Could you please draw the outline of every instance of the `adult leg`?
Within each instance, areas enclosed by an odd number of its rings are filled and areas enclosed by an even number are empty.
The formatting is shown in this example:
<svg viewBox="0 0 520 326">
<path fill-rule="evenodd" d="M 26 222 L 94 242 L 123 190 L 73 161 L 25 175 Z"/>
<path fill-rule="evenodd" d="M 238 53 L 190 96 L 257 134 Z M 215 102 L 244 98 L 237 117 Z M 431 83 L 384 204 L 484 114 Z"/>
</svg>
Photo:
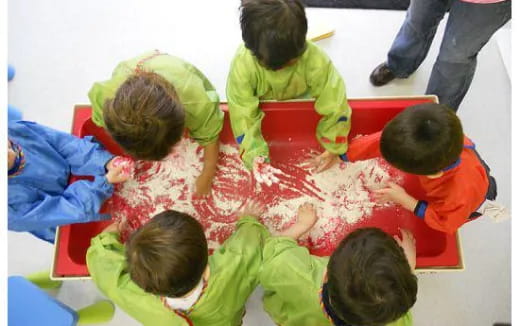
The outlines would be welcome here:
<svg viewBox="0 0 520 326">
<path fill-rule="evenodd" d="M 423 61 L 427 54 L 430 47 L 438 26 L 453 0 L 412 0 L 408 9 L 405 20 L 398 33 L 388 54 L 387 63 L 390 70 L 397 78 L 406 78 L 416 70 Z"/>
<path fill-rule="evenodd" d="M 456 111 L 468 90 L 472 82 L 477 62 L 477 56 L 482 47 L 487 43 L 493 34 L 511 18 L 511 0 L 492 4 L 482 4 L 468 3 L 456 0 L 451 7 L 447 24 L 439 54 L 433 68 L 427 88 L 426 94 L 436 94 L 439 98 L 439 102 L 448 106 Z"/>
</svg>

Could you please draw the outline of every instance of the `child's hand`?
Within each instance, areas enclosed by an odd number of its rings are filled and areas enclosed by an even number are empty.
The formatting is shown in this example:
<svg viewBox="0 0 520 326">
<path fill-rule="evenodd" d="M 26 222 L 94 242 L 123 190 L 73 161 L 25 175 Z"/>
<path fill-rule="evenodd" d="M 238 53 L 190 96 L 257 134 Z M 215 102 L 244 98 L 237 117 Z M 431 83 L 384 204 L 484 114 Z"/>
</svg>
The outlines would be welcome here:
<svg viewBox="0 0 520 326">
<path fill-rule="evenodd" d="M 239 214 L 239 216 L 248 216 L 253 217 L 258 219 L 265 211 L 266 208 L 265 205 L 258 201 L 253 200 L 249 200 Z"/>
<path fill-rule="evenodd" d="M 123 219 L 119 221 L 115 221 L 106 227 L 103 231 L 104 232 L 115 232 L 120 233 L 126 223 L 126 219 Z"/>
<path fill-rule="evenodd" d="M 332 166 L 340 161 L 340 159 L 338 155 L 331 153 L 327 151 L 324 151 L 323 153 L 316 156 L 308 161 L 308 165 L 312 167 L 315 173 L 319 173 L 328 169 L 332 167 Z"/>
<path fill-rule="evenodd" d="M 389 187 L 381 189 L 374 190 L 375 196 L 379 201 L 384 202 L 391 201 L 399 204 L 411 211 L 414 211 L 415 207 L 417 204 L 417 200 L 413 197 L 408 194 L 405 189 L 394 183 L 390 182 L 386 185 Z"/>
<path fill-rule="evenodd" d="M 133 176 L 135 169 L 135 161 L 134 161 L 130 158 L 125 157 L 121 156 L 116 156 L 109 161 L 106 166 L 108 171 L 112 168 L 116 168 L 120 166 L 123 167 L 123 172 L 131 177 Z"/>
<path fill-rule="evenodd" d="M 314 225 L 318 219 L 316 209 L 313 204 L 308 202 L 301 205 L 298 210 L 298 217 L 296 223 L 291 226 L 287 229 L 283 231 L 278 234 L 280 236 L 285 236 L 297 240 L 301 237 L 307 234 Z"/>
<path fill-rule="evenodd" d="M 120 183 L 128 180 L 131 177 L 123 172 L 124 166 L 114 167 L 107 166 L 108 172 L 106 175 L 107 182 L 111 184 Z"/>
<path fill-rule="evenodd" d="M 268 187 L 275 183 L 279 182 L 281 180 L 275 175 L 281 175 L 284 173 L 278 169 L 273 167 L 268 163 L 266 163 L 264 157 L 258 157 L 254 159 L 253 168 L 253 173 L 254 177 L 259 184 L 265 183 Z"/>
<path fill-rule="evenodd" d="M 314 205 L 308 202 L 301 205 L 298 210 L 298 219 L 297 224 L 299 224 L 306 228 L 305 232 L 306 232 L 312 228 L 318 219 L 316 209 Z"/>
<path fill-rule="evenodd" d="M 412 270 L 414 270 L 416 266 L 416 241 L 411 231 L 406 229 L 400 229 L 402 240 L 396 234 L 394 237 L 395 241 L 403 248 L 405 255 L 409 263 Z"/>
<path fill-rule="evenodd" d="M 197 179 L 195 185 L 195 194 L 198 196 L 202 196 L 204 197 L 209 195 L 211 191 L 213 181 L 213 177 L 209 176 L 205 173 L 201 173 Z"/>
</svg>

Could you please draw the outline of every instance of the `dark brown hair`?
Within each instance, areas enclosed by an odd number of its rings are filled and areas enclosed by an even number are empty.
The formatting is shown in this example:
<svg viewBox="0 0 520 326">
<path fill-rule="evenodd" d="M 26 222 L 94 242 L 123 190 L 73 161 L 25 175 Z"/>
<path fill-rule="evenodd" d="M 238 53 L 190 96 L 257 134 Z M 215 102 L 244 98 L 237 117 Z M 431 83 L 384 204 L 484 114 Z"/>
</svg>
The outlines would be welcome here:
<svg viewBox="0 0 520 326">
<path fill-rule="evenodd" d="M 114 98 L 106 102 L 103 108 L 103 116 L 106 128 L 116 142 L 129 154 L 138 159 L 149 160 L 161 160 L 169 154 L 172 148 L 183 137 L 185 116 L 183 107 L 178 98 L 174 88 L 169 82 L 159 75 L 151 72 L 140 72 L 128 78 L 119 88 Z"/>
<path fill-rule="evenodd" d="M 242 32 L 242 37 L 245 45 L 262 64 L 268 68 L 274 70 L 280 69 L 291 60 L 297 58 L 304 52 L 307 32 L 307 21 L 303 4 L 298 0 L 242 0 L 240 20 Z"/>
<path fill-rule="evenodd" d="M 203 229 L 199 222 L 187 214 L 172 210 L 167 210 L 157 215 L 146 224 L 132 234 L 126 245 L 126 256 L 128 264 L 128 271 L 131 278 L 136 284 L 147 292 L 160 296 L 175 297 L 181 297 L 196 287 L 200 281 L 208 263 L 208 248 Z"/>
<path fill-rule="evenodd" d="M 328 275 L 328 284 L 330 303 L 335 313 L 344 321 L 356 325 L 385 325 L 396 320 L 402 316 L 412 307 L 416 300 L 417 288 L 417 279 L 411 269 L 403 250 L 393 238 L 378 228 L 363 228 L 355 231 L 348 235 L 339 245 L 330 258 L 327 269 Z"/>
<path fill-rule="evenodd" d="M 432 175 L 441 171 L 458 160 L 463 149 L 464 136 L 461 122 L 454 112 L 444 105 L 432 103 L 412 105 L 407 108 L 388 123 L 383 130 L 381 138 L 380 149 L 383 156 L 387 161 L 399 169 L 409 173 L 421 175 Z"/>
</svg>

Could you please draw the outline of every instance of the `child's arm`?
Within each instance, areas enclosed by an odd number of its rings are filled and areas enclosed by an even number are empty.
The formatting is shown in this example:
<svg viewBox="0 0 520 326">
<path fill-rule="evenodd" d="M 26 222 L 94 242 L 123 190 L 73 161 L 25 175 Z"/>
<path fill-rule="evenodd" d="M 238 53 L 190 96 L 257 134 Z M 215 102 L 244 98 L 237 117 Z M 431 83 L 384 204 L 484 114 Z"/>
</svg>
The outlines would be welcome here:
<svg viewBox="0 0 520 326">
<path fill-rule="evenodd" d="M 353 162 L 362 160 L 366 160 L 382 156 L 381 155 L 380 148 L 380 142 L 382 131 L 380 131 L 369 135 L 361 136 L 352 140 L 350 142 L 348 151 L 346 155 L 348 161 Z"/>
<path fill-rule="evenodd" d="M 39 134 L 71 165 L 71 173 L 75 175 L 103 175 L 106 173 L 105 166 L 114 156 L 102 148 L 100 144 L 92 141 L 91 137 L 82 139 L 67 133 L 59 131 L 33 123 L 26 122 L 26 126 Z"/>
<path fill-rule="evenodd" d="M 214 92 L 206 90 L 202 80 L 193 76 L 190 81 L 183 86 L 185 89 L 183 100 L 186 104 L 185 107 L 185 125 L 188 130 L 191 137 L 204 148 L 204 161 L 203 170 L 197 180 L 195 186 L 197 195 L 207 195 L 211 191 L 211 187 L 216 170 L 219 150 L 219 139 L 220 133 L 223 127 L 224 115 L 219 106 L 219 102 L 218 95 Z"/>
<path fill-rule="evenodd" d="M 394 183 L 390 182 L 387 188 L 380 189 L 374 191 L 377 198 L 382 201 L 391 201 L 396 203 L 402 206 L 408 210 L 413 212 L 419 201 L 407 193 L 405 189 L 398 185 Z"/>
<path fill-rule="evenodd" d="M 416 216 L 423 219 L 428 226 L 439 231 L 451 234 L 456 232 L 458 228 L 467 222 L 471 214 L 474 210 L 470 209 L 463 200 L 455 203 L 451 203 L 443 201 L 436 202 L 418 201 L 417 205 L 413 211 Z"/>
<path fill-rule="evenodd" d="M 113 189 L 112 183 L 122 182 L 129 177 L 122 173 L 122 167 L 110 169 L 106 176 L 96 176 L 93 181 L 80 180 L 69 185 L 61 195 L 54 195 L 44 194 L 40 191 L 33 188 L 21 185 L 14 185 L 9 187 L 9 191 L 17 195 L 12 197 L 19 198 L 19 203 L 15 203 L 9 206 L 8 214 L 9 218 L 9 229 L 15 231 L 29 231 L 46 228 L 75 223 L 82 223 L 101 220 L 109 217 L 98 213 L 104 201 L 112 195 Z M 31 201 L 35 198 L 39 198 L 39 201 Z M 25 202 L 24 198 L 31 198 Z"/>
<path fill-rule="evenodd" d="M 28 231 L 76 223 L 81 223 L 95 221 L 109 218 L 108 216 L 99 214 L 99 211 L 103 202 L 110 197 L 113 191 L 113 186 L 109 184 L 104 176 L 96 176 L 92 182 L 84 180 L 77 181 L 68 186 L 66 190 L 60 195 L 42 195 L 40 191 L 29 188 L 25 186 L 17 185 L 10 187 L 9 192 L 19 193 L 21 201 L 25 197 L 37 197 L 40 199 L 36 202 L 26 202 L 9 205 L 9 229 L 15 231 Z M 38 192 L 33 196 L 29 195 L 32 192 Z"/>
<path fill-rule="evenodd" d="M 351 126 L 351 109 L 347 101 L 345 87 L 343 80 L 328 57 L 320 50 L 317 47 L 309 59 L 307 77 L 312 96 L 316 98 L 315 108 L 318 113 L 323 116 L 317 126 L 316 135 L 318 140 L 325 150 L 331 154 L 338 155 L 342 155 L 347 152 L 348 144 L 347 139 Z"/>
<path fill-rule="evenodd" d="M 207 195 L 210 193 L 213 180 L 216 173 L 218 157 L 219 153 L 219 141 L 209 144 L 204 147 L 204 164 L 203 169 L 196 181 L 196 193 L 199 195 Z"/>
<path fill-rule="evenodd" d="M 261 124 L 264 114 L 259 108 L 259 99 L 255 94 L 255 88 L 252 83 L 249 68 L 248 64 L 243 62 L 241 57 L 235 57 L 232 63 L 230 72 L 228 78 L 226 91 L 231 124 L 234 136 L 237 142 L 240 146 L 240 154 L 243 161 L 248 169 L 252 169 L 255 158 L 262 157 L 269 158 L 269 148 L 261 133 Z"/>
<path fill-rule="evenodd" d="M 117 229 L 109 227 L 91 240 L 91 245 L 88 250 L 86 255 L 86 259 L 89 272 L 94 282 L 100 291 L 127 313 L 145 325 L 163 325 L 178 326 L 185 325 L 185 322 L 175 314 L 165 308 L 158 297 L 147 293 L 136 285 L 131 279 L 127 270 L 127 265 L 124 246 L 119 240 L 119 235 Z"/>
<path fill-rule="evenodd" d="M 462 225 L 466 222 L 472 211 L 462 200 L 456 203 L 451 203 L 446 201 L 430 202 L 419 200 L 408 194 L 405 189 L 393 183 L 389 183 L 389 187 L 375 191 L 377 197 L 382 201 L 392 201 L 402 206 L 413 213 L 419 218 L 424 219 L 427 225 L 434 229 L 448 233 L 453 233 Z"/>
<path fill-rule="evenodd" d="M 263 244 L 270 234 L 267 228 L 261 223 L 258 220 L 265 210 L 265 206 L 255 201 L 250 201 L 245 206 L 239 214 L 238 212 L 239 219 L 237 222 L 236 231 L 225 242 L 222 247 L 224 247 L 228 250 L 232 248 L 237 251 L 248 253 L 246 256 L 256 257 L 256 254 L 261 252 Z"/>
<path fill-rule="evenodd" d="M 282 236 L 289 237 L 295 240 L 297 240 L 303 235 L 309 231 L 314 225 L 318 219 L 314 205 L 309 203 L 305 203 L 299 207 L 298 212 L 297 222 L 287 229 L 279 233 L 278 236 Z"/>
<path fill-rule="evenodd" d="M 236 296 L 235 300 L 245 302 L 249 296 L 258 284 L 258 274 L 262 264 L 262 252 L 265 242 L 270 236 L 268 229 L 261 223 L 257 219 L 266 208 L 254 202 L 247 205 L 243 211 L 239 213 L 240 218 L 236 225 L 236 231 L 212 254 L 214 266 L 219 265 L 224 271 L 220 277 L 221 281 L 225 284 L 227 277 L 229 280 L 229 284 L 236 284 L 233 292 Z"/>
</svg>

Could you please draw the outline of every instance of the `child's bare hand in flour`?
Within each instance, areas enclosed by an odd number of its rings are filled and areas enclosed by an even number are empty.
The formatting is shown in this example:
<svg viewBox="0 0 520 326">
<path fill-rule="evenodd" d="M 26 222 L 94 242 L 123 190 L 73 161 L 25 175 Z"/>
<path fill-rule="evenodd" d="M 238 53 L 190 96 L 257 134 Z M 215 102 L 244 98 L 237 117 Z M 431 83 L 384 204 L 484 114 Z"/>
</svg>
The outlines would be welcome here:
<svg viewBox="0 0 520 326">
<path fill-rule="evenodd" d="M 116 221 L 114 221 L 103 230 L 103 232 L 113 232 L 120 233 L 126 225 L 127 223 L 126 218 Z"/>
<path fill-rule="evenodd" d="M 375 190 L 374 192 L 377 200 L 381 202 L 390 201 L 396 203 L 413 212 L 417 204 L 418 200 L 408 194 L 404 188 L 392 182 L 388 182 L 387 187 L 382 189 Z"/>
<path fill-rule="evenodd" d="M 240 217 L 243 217 L 248 216 L 253 217 L 257 219 L 264 213 L 266 208 L 263 204 L 258 201 L 253 200 L 249 200 L 239 214 Z"/>
<path fill-rule="evenodd" d="M 415 238 L 413 234 L 410 230 L 406 229 L 400 229 L 401 238 L 397 235 L 394 236 L 394 239 L 399 245 L 403 250 L 411 268 L 413 271 L 416 267 L 416 242 Z"/>
<path fill-rule="evenodd" d="M 277 183 L 281 180 L 277 177 L 284 174 L 281 170 L 275 168 L 266 161 L 265 157 L 258 157 L 254 159 L 253 168 L 253 173 L 255 180 L 261 184 L 265 184 L 270 187 L 273 183 Z"/>
<path fill-rule="evenodd" d="M 207 174 L 203 172 L 197 178 L 195 185 L 195 195 L 203 197 L 208 196 L 211 192 L 211 190 L 213 182 L 213 176 L 209 174 Z"/>
<path fill-rule="evenodd" d="M 324 151 L 324 152 L 318 155 L 317 155 L 309 160 L 306 165 L 312 167 L 315 173 L 319 173 L 328 169 L 335 165 L 335 164 L 340 162 L 339 156 L 336 154 L 331 153 L 327 151 Z"/>
<path fill-rule="evenodd" d="M 298 240 L 302 236 L 308 233 L 313 226 L 317 222 L 318 218 L 316 209 L 314 205 L 308 202 L 301 205 L 298 210 L 298 215 L 296 223 L 287 229 L 279 233 L 279 236 L 284 236 L 292 238 Z"/>
</svg>

